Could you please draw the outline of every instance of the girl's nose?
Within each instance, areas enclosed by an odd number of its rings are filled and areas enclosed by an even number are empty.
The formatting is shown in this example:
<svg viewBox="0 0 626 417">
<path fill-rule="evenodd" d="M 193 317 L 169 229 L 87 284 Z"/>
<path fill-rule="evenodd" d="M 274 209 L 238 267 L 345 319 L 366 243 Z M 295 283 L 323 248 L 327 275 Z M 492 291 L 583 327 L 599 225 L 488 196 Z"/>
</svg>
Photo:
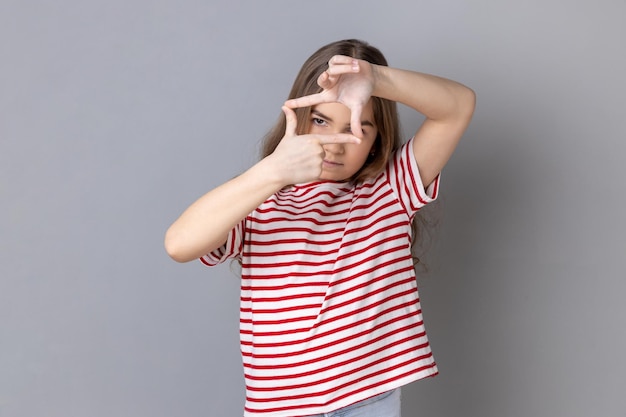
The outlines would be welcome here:
<svg viewBox="0 0 626 417">
<path fill-rule="evenodd" d="M 327 144 L 323 145 L 323 148 L 326 152 L 334 154 L 342 154 L 344 151 L 344 144 L 340 143 L 335 143 L 331 144 Z"/>
</svg>

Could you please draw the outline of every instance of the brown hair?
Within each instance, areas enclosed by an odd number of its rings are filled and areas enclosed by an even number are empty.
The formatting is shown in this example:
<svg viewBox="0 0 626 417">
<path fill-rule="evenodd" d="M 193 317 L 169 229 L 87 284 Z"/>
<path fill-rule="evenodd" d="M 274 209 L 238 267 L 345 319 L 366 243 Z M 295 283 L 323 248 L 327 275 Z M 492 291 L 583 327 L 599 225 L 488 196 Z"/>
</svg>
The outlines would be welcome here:
<svg viewBox="0 0 626 417">
<path fill-rule="evenodd" d="M 322 90 L 317 83 L 318 77 L 328 69 L 328 62 L 334 55 L 342 55 L 366 61 L 376 65 L 388 65 L 386 59 L 380 50 L 363 41 L 352 39 L 347 39 L 328 44 L 319 49 L 305 61 L 294 82 L 288 97 L 290 99 L 315 94 Z M 399 119 L 395 102 L 377 97 L 371 97 L 375 124 L 378 130 L 378 135 L 372 147 L 372 156 L 368 158 L 364 165 L 350 180 L 360 182 L 376 176 L 383 171 L 393 151 L 400 147 L 401 143 Z M 265 157 L 271 154 L 284 136 L 286 125 L 285 117 L 282 113 L 277 122 L 271 130 L 267 133 L 262 142 L 261 157 Z M 310 119 L 311 107 L 295 109 L 297 118 L 298 134 L 304 134 L 308 129 Z"/>
<path fill-rule="evenodd" d="M 296 98 L 317 93 L 323 90 L 317 83 L 318 77 L 328 69 L 328 62 L 334 55 L 342 55 L 363 60 L 376 65 L 388 66 L 387 60 L 380 50 L 363 41 L 355 39 L 348 39 L 334 42 L 321 47 L 305 61 L 296 78 L 289 94 L 288 99 Z M 354 182 L 361 182 L 375 177 L 384 170 L 393 152 L 401 146 L 400 127 L 396 103 L 379 97 L 371 97 L 375 124 L 378 130 L 378 135 L 372 147 L 373 155 L 368 158 L 362 168 L 350 179 Z M 426 266 L 421 262 L 417 252 L 423 253 L 432 238 L 431 230 L 433 225 L 425 218 L 421 209 L 415 217 L 412 223 L 412 249 L 414 261 L 416 267 L 420 264 L 422 270 L 426 270 Z M 282 111 L 279 119 L 263 139 L 260 157 L 264 158 L 273 152 L 285 134 L 286 120 Z M 311 112 L 311 107 L 295 109 L 297 120 L 297 134 L 303 134 L 308 131 Z"/>
</svg>

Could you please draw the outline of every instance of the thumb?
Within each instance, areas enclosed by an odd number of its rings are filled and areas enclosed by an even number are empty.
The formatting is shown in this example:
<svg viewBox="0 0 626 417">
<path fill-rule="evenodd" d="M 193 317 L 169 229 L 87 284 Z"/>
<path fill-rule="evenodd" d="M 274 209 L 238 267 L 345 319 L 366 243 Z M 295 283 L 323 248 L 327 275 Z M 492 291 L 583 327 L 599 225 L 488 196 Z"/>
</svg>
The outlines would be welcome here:
<svg viewBox="0 0 626 417">
<path fill-rule="evenodd" d="M 357 137 L 361 139 L 363 138 L 363 135 L 361 123 L 361 119 L 362 107 L 358 106 L 351 109 L 351 120 L 350 125 L 352 134 Z"/>
<path fill-rule="evenodd" d="M 294 111 L 290 108 L 286 106 L 282 106 L 282 110 L 285 115 L 286 119 L 286 123 L 285 136 L 296 136 L 297 121 L 297 117 Z"/>
</svg>

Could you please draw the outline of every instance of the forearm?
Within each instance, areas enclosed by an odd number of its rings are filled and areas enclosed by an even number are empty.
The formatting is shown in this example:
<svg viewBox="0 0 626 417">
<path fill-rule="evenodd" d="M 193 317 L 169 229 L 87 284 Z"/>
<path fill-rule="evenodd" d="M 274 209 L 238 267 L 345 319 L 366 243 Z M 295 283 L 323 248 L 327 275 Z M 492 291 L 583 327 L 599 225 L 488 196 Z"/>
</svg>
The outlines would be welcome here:
<svg viewBox="0 0 626 417">
<path fill-rule="evenodd" d="M 271 195 L 281 189 L 284 185 L 273 173 L 270 165 L 266 160 L 262 160 L 241 175 L 217 187 L 200 198 L 185 210 L 181 216 L 167 230 L 165 238 L 165 247 L 170 257 L 179 262 L 187 262 L 206 254 L 224 244 L 230 230 Z"/>
<path fill-rule="evenodd" d="M 399 102 L 416 110 L 431 120 L 440 121 L 469 118 L 473 111 L 475 97 L 473 91 L 460 83 L 433 75 L 383 66 L 374 66 L 375 85 L 372 95 Z"/>
<path fill-rule="evenodd" d="M 374 75 L 375 79 L 373 95 L 402 103 L 423 114 L 426 118 L 413 137 L 413 151 L 420 173 L 421 181 L 427 187 L 441 171 L 449 159 L 470 122 L 475 106 L 475 96 L 472 90 L 454 81 L 432 75 L 385 67 L 374 67 Z"/>
</svg>

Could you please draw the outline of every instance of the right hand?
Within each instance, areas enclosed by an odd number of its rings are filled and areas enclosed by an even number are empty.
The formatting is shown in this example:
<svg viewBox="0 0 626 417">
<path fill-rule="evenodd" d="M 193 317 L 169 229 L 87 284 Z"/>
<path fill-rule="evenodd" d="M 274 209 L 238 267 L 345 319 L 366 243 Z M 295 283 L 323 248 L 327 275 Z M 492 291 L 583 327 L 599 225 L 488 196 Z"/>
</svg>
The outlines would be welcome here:
<svg viewBox="0 0 626 417">
<path fill-rule="evenodd" d="M 295 111 L 284 105 L 282 109 L 286 118 L 286 128 L 284 136 L 272 154 L 268 158 L 272 160 L 277 171 L 285 185 L 308 182 L 318 180 L 322 172 L 322 166 L 325 154 L 324 145 L 342 143 L 360 143 L 361 139 L 350 134 L 342 133 L 324 135 L 314 134 L 297 135 L 297 119 Z"/>
</svg>

